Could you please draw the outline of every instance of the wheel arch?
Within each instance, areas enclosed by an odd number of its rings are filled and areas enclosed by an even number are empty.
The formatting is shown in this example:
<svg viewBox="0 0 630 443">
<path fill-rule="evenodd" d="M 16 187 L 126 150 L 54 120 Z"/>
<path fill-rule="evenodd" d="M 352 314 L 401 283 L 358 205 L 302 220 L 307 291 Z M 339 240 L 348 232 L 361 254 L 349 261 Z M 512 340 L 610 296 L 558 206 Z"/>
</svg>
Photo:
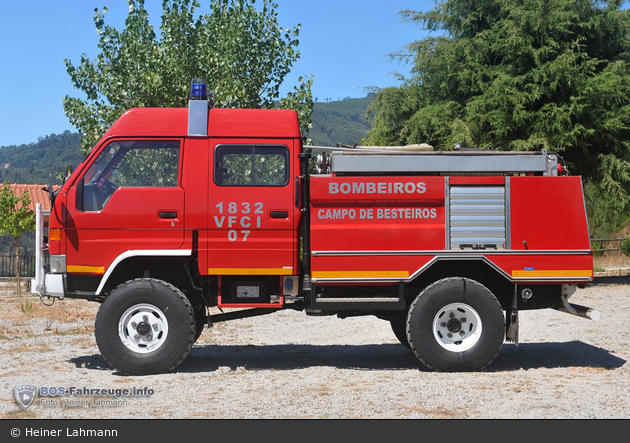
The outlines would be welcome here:
<svg viewBox="0 0 630 443">
<path fill-rule="evenodd" d="M 495 296 L 504 310 L 509 308 L 513 295 L 514 284 L 506 273 L 484 257 L 459 258 L 437 257 L 429 266 L 418 272 L 406 286 L 405 297 L 409 304 L 427 287 L 440 280 L 452 277 L 461 277 L 476 281 L 490 290 Z"/>
<path fill-rule="evenodd" d="M 96 291 L 96 297 L 104 297 L 122 283 L 137 278 L 154 277 L 165 281 L 182 290 L 197 289 L 192 272 L 192 267 L 186 260 L 193 262 L 192 250 L 131 250 L 120 254 L 111 264 L 105 272 Z"/>
</svg>

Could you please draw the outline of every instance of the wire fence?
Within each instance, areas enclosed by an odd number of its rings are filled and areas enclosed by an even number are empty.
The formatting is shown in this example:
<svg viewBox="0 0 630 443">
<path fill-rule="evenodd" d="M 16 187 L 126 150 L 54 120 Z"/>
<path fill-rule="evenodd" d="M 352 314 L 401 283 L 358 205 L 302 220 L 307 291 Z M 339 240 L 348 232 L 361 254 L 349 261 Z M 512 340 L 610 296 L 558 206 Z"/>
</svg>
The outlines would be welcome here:
<svg viewBox="0 0 630 443">
<path fill-rule="evenodd" d="M 17 277 L 17 257 L 9 255 L 10 256 L 0 256 L 0 277 Z M 35 277 L 35 256 L 20 256 L 20 277 Z"/>
<path fill-rule="evenodd" d="M 594 253 L 606 252 L 611 251 L 621 251 L 621 242 L 626 238 L 611 238 L 609 239 L 591 239 L 591 247 Z M 612 243 L 613 245 L 616 243 L 618 247 L 608 247 L 604 248 L 604 243 L 608 244 Z"/>
</svg>

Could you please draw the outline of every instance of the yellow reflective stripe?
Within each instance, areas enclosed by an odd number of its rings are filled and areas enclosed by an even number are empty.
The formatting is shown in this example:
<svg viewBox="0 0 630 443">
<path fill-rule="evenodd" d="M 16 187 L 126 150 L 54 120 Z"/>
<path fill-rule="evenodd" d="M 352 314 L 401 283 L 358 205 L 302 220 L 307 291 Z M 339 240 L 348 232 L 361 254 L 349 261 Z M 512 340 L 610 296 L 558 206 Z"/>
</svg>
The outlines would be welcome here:
<svg viewBox="0 0 630 443">
<path fill-rule="evenodd" d="M 208 275 L 293 275 L 293 267 L 288 267 L 286 268 L 208 268 Z"/>
<path fill-rule="evenodd" d="M 515 270 L 511 272 L 513 277 L 592 277 L 593 273 L 592 270 Z"/>
<path fill-rule="evenodd" d="M 67 265 L 67 272 L 72 273 L 81 273 L 100 274 L 104 274 L 105 270 L 104 266 L 87 266 L 71 265 Z"/>
<path fill-rule="evenodd" d="M 312 274 L 313 278 L 409 278 L 409 271 L 314 271 Z"/>
</svg>

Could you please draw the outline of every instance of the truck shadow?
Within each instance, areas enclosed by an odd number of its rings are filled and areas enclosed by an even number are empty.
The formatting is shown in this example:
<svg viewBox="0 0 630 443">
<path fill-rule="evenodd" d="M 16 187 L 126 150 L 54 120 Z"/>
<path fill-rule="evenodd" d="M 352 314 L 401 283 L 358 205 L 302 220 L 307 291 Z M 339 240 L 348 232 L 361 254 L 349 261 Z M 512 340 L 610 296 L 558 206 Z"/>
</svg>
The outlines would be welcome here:
<svg viewBox="0 0 630 443">
<path fill-rule="evenodd" d="M 199 373 L 216 371 L 222 368 L 252 370 L 290 370 L 321 366 L 326 366 L 341 369 L 374 370 L 406 370 L 413 369 L 422 372 L 430 372 L 415 357 L 411 351 L 399 344 L 346 345 L 324 345 L 283 344 L 279 345 L 205 345 L 195 346 L 185 360 L 175 369 L 175 373 Z M 561 343 L 524 343 L 517 347 L 506 342 L 497 358 L 485 371 L 490 373 L 495 372 L 535 369 L 544 369 L 578 367 L 587 367 L 605 369 L 615 369 L 623 366 L 627 361 L 614 355 L 610 351 L 578 341 Z M 113 370 L 100 354 L 71 358 L 69 362 L 80 368 L 109 371 Z M 123 375 L 116 371 L 113 375 Z"/>
<path fill-rule="evenodd" d="M 517 346 L 505 342 L 499 355 L 493 363 L 487 368 L 486 372 L 512 371 L 522 369 L 526 370 L 543 368 L 550 369 L 556 368 L 585 367 L 604 369 L 614 369 L 622 367 L 628 361 L 613 354 L 615 352 L 579 341 L 566 342 L 522 343 Z"/>
<path fill-rule="evenodd" d="M 620 276 L 615 276 L 609 275 L 611 276 L 594 276 L 593 282 L 589 283 L 588 287 L 600 286 L 604 286 L 623 285 L 627 286 L 630 285 L 630 275 Z"/>
</svg>

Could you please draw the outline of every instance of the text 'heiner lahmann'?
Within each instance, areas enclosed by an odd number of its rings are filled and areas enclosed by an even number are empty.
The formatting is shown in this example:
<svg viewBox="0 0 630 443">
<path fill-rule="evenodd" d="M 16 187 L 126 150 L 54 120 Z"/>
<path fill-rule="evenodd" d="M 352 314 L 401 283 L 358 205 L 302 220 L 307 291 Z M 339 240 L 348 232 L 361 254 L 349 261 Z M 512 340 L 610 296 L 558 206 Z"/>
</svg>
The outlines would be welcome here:
<svg viewBox="0 0 630 443">
<path fill-rule="evenodd" d="M 97 430 L 93 429 L 84 429 L 80 428 L 72 430 L 66 427 L 65 434 L 63 433 L 64 429 L 45 429 L 25 428 L 25 436 L 40 437 L 58 437 L 62 436 L 73 437 L 105 437 L 109 436 L 117 437 L 118 435 L 117 430 L 113 429 Z"/>
</svg>

